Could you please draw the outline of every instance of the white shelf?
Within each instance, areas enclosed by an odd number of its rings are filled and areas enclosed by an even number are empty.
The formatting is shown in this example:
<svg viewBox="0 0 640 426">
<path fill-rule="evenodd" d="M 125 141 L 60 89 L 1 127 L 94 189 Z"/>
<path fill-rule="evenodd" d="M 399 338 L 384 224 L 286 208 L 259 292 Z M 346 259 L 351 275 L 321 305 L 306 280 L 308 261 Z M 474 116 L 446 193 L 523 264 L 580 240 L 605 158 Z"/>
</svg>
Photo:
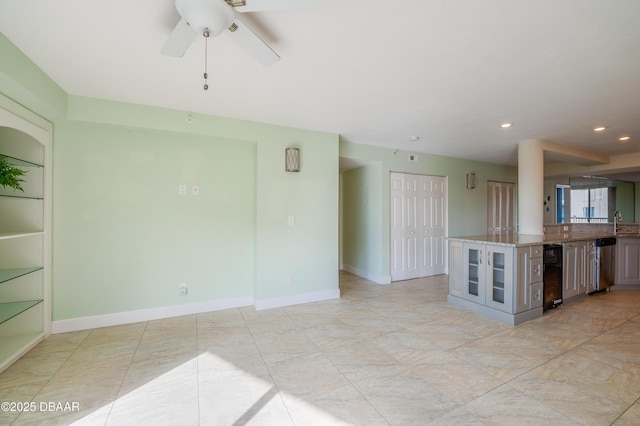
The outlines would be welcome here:
<svg viewBox="0 0 640 426">
<path fill-rule="evenodd" d="M 28 300 L 12 302 L 4 303 L 0 303 L 0 324 L 4 323 L 34 307 L 41 303 L 44 300 L 39 299 L 35 300 Z"/>
<path fill-rule="evenodd" d="M 40 168 L 44 166 L 41 164 L 34 163 L 29 161 L 25 161 L 18 158 L 10 157 L 12 156 L 4 155 L 0 154 L 0 157 L 4 158 L 11 164 L 21 168 L 25 168 L 36 167 Z"/>
<path fill-rule="evenodd" d="M 20 106 L 0 95 L 0 156 L 8 159 L 10 163 L 24 171 L 20 190 L 0 187 L 0 372 L 49 335 L 51 322 L 50 293 L 51 159 L 50 153 L 52 129 L 51 124 Z"/>
<path fill-rule="evenodd" d="M 0 269 L 0 284 L 29 274 L 37 271 L 42 270 L 42 267 L 32 267 L 30 268 L 20 268 L 4 269 Z"/>
</svg>

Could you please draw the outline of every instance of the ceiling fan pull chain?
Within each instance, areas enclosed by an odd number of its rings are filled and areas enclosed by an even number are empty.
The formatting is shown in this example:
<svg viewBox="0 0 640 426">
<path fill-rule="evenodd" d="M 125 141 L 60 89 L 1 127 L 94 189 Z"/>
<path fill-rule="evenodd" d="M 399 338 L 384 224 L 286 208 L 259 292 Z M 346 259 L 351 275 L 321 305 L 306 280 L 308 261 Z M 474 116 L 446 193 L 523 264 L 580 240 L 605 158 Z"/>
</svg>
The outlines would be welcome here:
<svg viewBox="0 0 640 426">
<path fill-rule="evenodd" d="M 203 35 L 205 38 L 205 51 L 204 60 L 204 87 L 203 85 L 204 90 L 208 90 L 208 85 L 207 81 L 208 77 L 207 69 L 208 55 L 207 57 L 208 49 L 208 43 L 209 33 L 208 28 L 205 28 Z"/>
</svg>

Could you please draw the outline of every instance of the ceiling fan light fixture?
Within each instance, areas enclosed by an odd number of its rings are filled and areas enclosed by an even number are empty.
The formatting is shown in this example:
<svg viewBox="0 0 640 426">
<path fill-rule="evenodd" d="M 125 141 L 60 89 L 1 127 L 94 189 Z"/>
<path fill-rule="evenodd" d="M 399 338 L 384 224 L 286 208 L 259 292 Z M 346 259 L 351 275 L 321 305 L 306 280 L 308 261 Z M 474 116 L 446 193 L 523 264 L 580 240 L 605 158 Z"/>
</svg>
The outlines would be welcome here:
<svg viewBox="0 0 640 426">
<path fill-rule="evenodd" d="M 203 34 L 205 30 L 209 32 L 210 36 L 216 37 L 233 24 L 234 16 L 232 9 L 226 2 L 220 0 L 216 1 L 206 0 L 176 0 L 176 8 L 180 14 L 198 34 Z"/>
<path fill-rule="evenodd" d="M 236 43 L 264 67 L 276 64 L 280 59 L 277 53 L 235 15 L 235 12 L 271 10 L 269 8 L 265 9 L 263 3 L 259 0 L 249 9 L 245 6 L 246 0 L 175 0 L 175 5 L 180 19 L 161 50 L 161 54 L 178 58 L 183 57 L 197 35 L 205 36 L 205 42 L 208 37 L 216 37 L 227 29 L 232 40 Z M 287 7 L 294 6 L 299 3 L 309 3 L 315 0 L 278 0 L 274 2 Z M 270 5 L 272 0 L 264 2 Z"/>
</svg>

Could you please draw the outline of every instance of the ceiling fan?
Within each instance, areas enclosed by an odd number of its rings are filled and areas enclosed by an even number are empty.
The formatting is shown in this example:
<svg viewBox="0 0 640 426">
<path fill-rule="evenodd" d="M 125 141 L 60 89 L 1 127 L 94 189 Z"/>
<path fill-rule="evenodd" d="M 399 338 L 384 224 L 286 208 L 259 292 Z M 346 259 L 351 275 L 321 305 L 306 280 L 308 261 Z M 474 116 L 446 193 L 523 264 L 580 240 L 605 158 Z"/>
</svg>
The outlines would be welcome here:
<svg viewBox="0 0 640 426">
<path fill-rule="evenodd" d="M 226 30 L 233 40 L 243 48 L 260 63 L 266 66 L 272 65 L 278 62 L 280 57 L 256 34 L 236 16 L 234 11 L 243 12 L 250 12 L 276 10 L 310 6 L 315 4 L 317 0 L 175 0 L 175 6 L 181 18 L 160 52 L 164 55 L 175 57 L 183 57 L 197 35 L 201 35 L 205 37 L 216 37 Z"/>
</svg>

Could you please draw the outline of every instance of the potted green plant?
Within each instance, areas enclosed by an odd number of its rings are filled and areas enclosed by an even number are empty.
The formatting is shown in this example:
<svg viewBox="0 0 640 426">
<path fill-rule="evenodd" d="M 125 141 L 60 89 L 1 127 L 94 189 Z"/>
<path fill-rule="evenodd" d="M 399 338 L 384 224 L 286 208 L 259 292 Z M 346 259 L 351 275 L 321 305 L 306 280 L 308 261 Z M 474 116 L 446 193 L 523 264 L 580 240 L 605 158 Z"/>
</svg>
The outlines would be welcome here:
<svg viewBox="0 0 640 426">
<path fill-rule="evenodd" d="M 21 186 L 21 182 L 25 181 L 20 177 L 24 176 L 25 172 L 10 163 L 6 157 L 0 156 L 0 186 L 7 187 L 17 190 L 24 191 Z"/>
</svg>

